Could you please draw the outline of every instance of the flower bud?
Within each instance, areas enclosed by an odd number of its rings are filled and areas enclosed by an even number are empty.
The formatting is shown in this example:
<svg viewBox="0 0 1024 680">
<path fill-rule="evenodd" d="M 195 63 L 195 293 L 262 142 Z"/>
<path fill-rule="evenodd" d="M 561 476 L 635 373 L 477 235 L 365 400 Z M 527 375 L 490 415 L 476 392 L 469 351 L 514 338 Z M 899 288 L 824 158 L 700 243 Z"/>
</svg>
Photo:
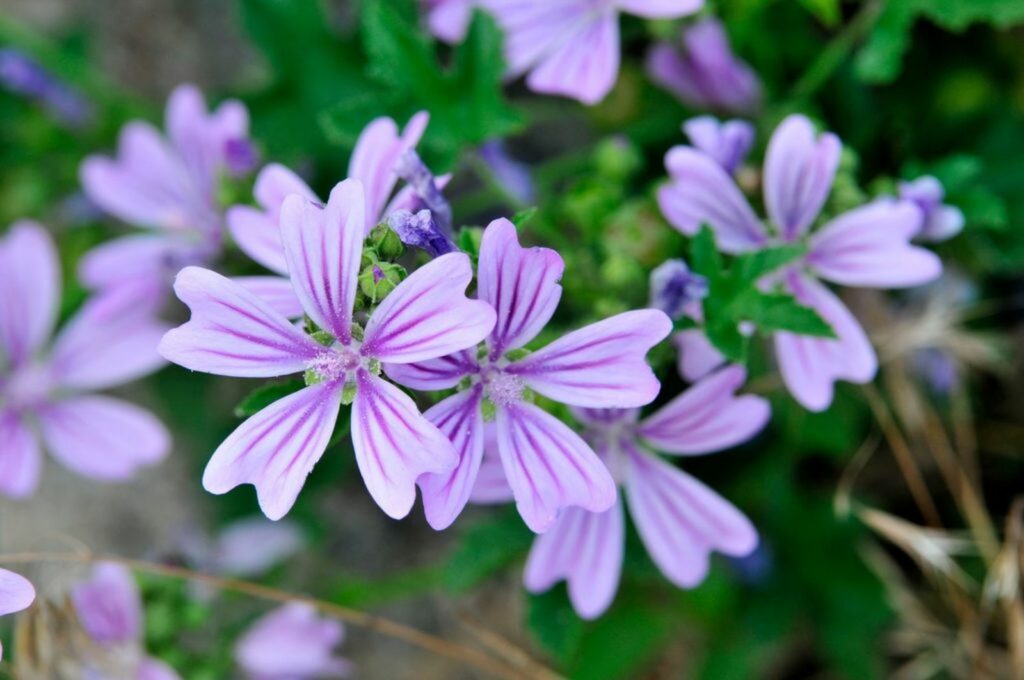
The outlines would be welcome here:
<svg viewBox="0 0 1024 680">
<path fill-rule="evenodd" d="M 402 256 L 404 252 L 404 246 L 399 236 L 386 224 L 382 223 L 377 225 L 371 232 L 369 236 L 369 242 L 376 251 L 380 258 L 384 260 L 395 260 Z"/>
<path fill-rule="evenodd" d="M 372 304 L 380 303 L 406 276 L 406 270 L 399 265 L 385 262 L 378 262 L 363 269 L 359 276 L 360 289 Z"/>
</svg>

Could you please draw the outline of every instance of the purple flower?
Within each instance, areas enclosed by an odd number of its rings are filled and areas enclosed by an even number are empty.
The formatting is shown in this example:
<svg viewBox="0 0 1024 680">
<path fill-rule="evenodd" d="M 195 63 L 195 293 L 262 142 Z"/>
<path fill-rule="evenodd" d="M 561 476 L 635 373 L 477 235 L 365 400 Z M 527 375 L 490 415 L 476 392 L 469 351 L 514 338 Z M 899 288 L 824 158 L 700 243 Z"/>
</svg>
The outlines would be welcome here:
<svg viewBox="0 0 1024 680">
<path fill-rule="evenodd" d="M 55 248 L 42 226 L 23 221 L 14 225 L 0 244 L 0 443 L 0 492 L 12 498 L 28 498 L 37 487 L 41 469 L 39 434 L 52 455 L 68 468 L 84 476 L 103 481 L 126 480 L 140 467 L 157 463 L 169 452 L 169 434 L 152 414 L 126 402 L 88 393 L 120 385 L 147 375 L 164 364 L 155 347 L 167 327 L 154 319 L 154 308 L 132 290 L 115 291 L 89 300 L 64 326 L 52 343 L 47 345 L 57 317 L 60 292 L 60 270 Z"/>
<path fill-rule="evenodd" d="M 452 215 L 450 206 L 441 192 L 442 185 L 422 161 L 414 149 L 410 148 L 400 155 L 394 171 L 406 182 L 414 197 L 412 208 L 417 211 L 424 208 L 430 211 L 435 222 L 443 233 L 450 235 L 452 231 Z"/>
<path fill-rule="evenodd" d="M 925 176 L 909 182 L 900 182 L 899 195 L 901 199 L 913 202 L 920 208 L 924 215 L 922 227 L 915 237 L 921 241 L 936 242 L 947 240 L 958 234 L 964 226 L 964 215 L 958 208 L 943 204 L 944 188 L 935 177 Z"/>
<path fill-rule="evenodd" d="M 522 203 L 529 204 L 535 200 L 536 194 L 534 184 L 528 166 L 509 155 L 505 143 L 501 140 L 492 140 L 483 144 L 479 149 L 479 154 L 488 167 L 495 178 L 506 191 Z"/>
<path fill-rule="evenodd" d="M 0 568 L 0 616 L 11 614 L 28 608 L 35 599 L 35 590 L 30 581 L 15 573 Z M 2 645 L 0 645 L 0 658 L 2 658 Z"/>
<path fill-rule="evenodd" d="M 222 574 L 245 577 L 258 576 L 291 557 L 304 548 L 306 543 L 302 530 L 297 525 L 286 520 L 272 522 L 260 515 L 235 521 L 226 526 L 213 541 L 203 532 L 195 530 L 181 533 L 179 544 L 189 562 L 200 569 Z"/>
<path fill-rule="evenodd" d="M 750 395 L 737 397 L 734 392 L 746 381 L 743 368 L 731 365 L 701 380 L 650 416 L 640 421 L 638 409 L 576 409 L 575 414 L 584 427 L 584 435 L 624 488 L 627 505 L 641 539 L 656 565 L 673 584 L 686 589 L 697 586 L 707 575 L 711 551 L 739 557 L 751 553 L 758 543 L 757 533 L 745 515 L 700 482 L 652 453 L 656 450 L 679 456 L 701 455 L 720 451 L 747 441 L 764 427 L 771 413 L 766 399 Z M 611 605 L 619 582 L 625 544 L 624 506 L 621 500 L 600 513 L 574 507 L 564 512 L 551 529 L 536 539 L 526 564 L 524 583 L 531 592 L 542 592 L 565 578 L 574 608 L 582 618 L 597 618 Z M 491 500 L 497 500 L 498 494 L 491 492 Z"/>
<path fill-rule="evenodd" d="M 522 348 L 539 334 L 554 313 L 560 298 L 563 260 L 553 249 L 520 247 L 513 223 L 501 218 L 491 223 L 484 232 L 479 255 L 478 296 L 498 313 L 484 352 L 463 351 L 433 361 L 384 366 L 391 379 L 416 390 L 450 389 L 464 382 L 464 388 L 431 408 L 425 415 L 451 439 L 460 455 L 457 468 L 419 478 L 427 519 L 436 530 L 451 525 L 469 498 L 483 454 L 484 407 L 493 408 L 497 446 L 520 513 L 531 530 L 542 533 L 554 523 L 560 509 L 574 505 L 601 512 L 614 502 L 616 488 L 607 470 L 587 444 L 571 428 L 530 402 L 529 390 L 558 402 L 585 407 L 633 407 L 651 402 L 660 386 L 644 357 L 648 349 L 669 335 L 672 322 L 659 310 L 627 312 L 577 330 L 524 357 Z"/>
<path fill-rule="evenodd" d="M 83 629 L 92 641 L 102 648 L 116 653 L 118 660 L 130 667 L 131 676 L 139 680 L 175 680 L 180 676 L 160 661 L 145 655 L 143 647 L 143 623 L 142 600 L 135 579 L 127 568 L 115 563 L 98 563 L 93 569 L 90 579 L 77 585 L 72 591 L 71 599 Z"/>
<path fill-rule="evenodd" d="M 647 60 L 647 70 L 653 80 L 685 103 L 696 108 L 711 109 L 734 113 L 752 113 L 760 107 L 761 87 L 757 76 L 747 64 L 735 57 L 721 23 L 713 18 L 707 17 L 683 29 L 679 46 L 664 41 L 652 47 Z"/>
<path fill-rule="evenodd" d="M 708 155 L 691 147 L 674 147 L 665 158 L 671 181 L 658 191 L 660 208 L 671 224 L 684 234 L 694 235 L 703 223 L 713 228 L 719 248 L 728 253 L 750 252 L 775 243 L 805 243 L 808 251 L 801 261 L 772 276 L 766 283 L 776 283 L 831 324 L 836 338 L 818 338 L 781 331 L 774 336 L 776 356 L 786 387 L 801 404 L 813 411 L 824 410 L 831 403 L 835 381 L 841 379 L 863 384 L 872 381 L 877 369 L 877 357 L 863 329 L 842 302 L 819 279 L 843 285 L 879 288 L 913 287 L 938 278 L 942 263 L 934 254 L 909 242 L 920 230 L 922 211 L 910 201 L 881 199 L 836 216 L 808 236 L 830 192 L 841 152 L 840 140 L 830 133 L 817 136 L 809 119 L 794 114 L 782 122 L 771 138 L 764 166 L 764 200 L 772 230 L 766 229 L 730 176 Z"/>
<path fill-rule="evenodd" d="M 755 136 L 755 129 L 750 123 L 740 120 L 720 122 L 709 115 L 688 119 L 683 125 L 683 131 L 689 138 L 694 147 L 711 157 L 730 175 L 734 174 L 743 162 L 750 150 Z"/>
<path fill-rule="evenodd" d="M 340 622 L 319 618 L 314 607 L 303 603 L 290 603 L 272 611 L 257 621 L 240 639 L 235 648 L 235 661 L 250 680 L 313 680 L 317 678 L 335 678 L 348 676 L 352 668 L 349 661 L 334 655 L 334 649 L 344 641 L 344 628 Z"/>
<path fill-rule="evenodd" d="M 648 18 L 676 18 L 694 13 L 704 5 L 703 0 L 549 0 L 545 3 L 534 0 L 479 0 L 479 4 L 491 12 L 506 33 L 505 50 L 510 76 L 515 77 L 528 73 L 526 81 L 529 88 L 537 92 L 561 95 L 577 99 L 586 104 L 595 104 L 604 98 L 612 88 L 618 75 L 620 56 L 618 14 L 624 12 Z"/>
<path fill-rule="evenodd" d="M 430 31 L 439 39 L 448 43 L 458 43 L 464 38 L 469 26 L 474 5 L 478 0 L 423 0 L 428 13 L 427 20 Z"/>
<path fill-rule="evenodd" d="M 221 250 L 223 222 L 216 197 L 221 174 L 237 169 L 235 156 L 239 145 L 248 142 L 248 112 L 239 101 L 226 101 L 214 113 L 208 113 L 200 90 L 188 85 L 178 87 L 169 98 L 166 114 L 167 138 L 148 123 L 134 121 L 125 126 L 120 133 L 117 159 L 90 155 L 81 166 L 80 176 L 85 192 L 93 202 L 108 213 L 128 223 L 149 230 L 145 233 L 129 235 L 93 249 L 80 262 L 79 277 L 91 289 L 107 289 L 126 283 L 163 291 L 173 274 L 186 265 L 211 262 Z"/>
<path fill-rule="evenodd" d="M 694 304 L 707 296 L 709 291 L 707 278 L 692 272 L 682 259 L 672 259 L 666 261 L 653 270 L 650 276 L 650 307 L 661 310 L 673 319 L 681 319 Z"/>
<path fill-rule="evenodd" d="M 204 474 L 204 488 L 219 495 L 245 482 L 255 485 L 263 513 L 273 520 L 283 517 L 293 504 L 310 471 L 328 445 L 344 394 L 354 398 L 350 429 L 358 466 L 373 498 L 390 517 L 401 518 L 409 512 L 415 497 L 415 480 L 421 473 L 450 471 L 458 459 L 452 445 L 438 429 L 422 417 L 411 398 L 378 376 L 381 362 L 398 364 L 429 360 L 475 346 L 494 326 L 494 312 L 486 304 L 466 299 L 464 292 L 473 277 L 468 257 L 458 252 L 442 256 L 420 268 L 395 288 L 371 314 L 363 330 L 353 325 L 353 316 L 366 224 L 363 185 L 358 179 L 348 179 L 335 187 L 325 208 L 296 194 L 285 199 L 280 218 L 286 265 L 295 294 L 309 318 L 332 338 L 328 347 L 305 334 L 265 302 L 235 282 L 205 269 L 190 267 L 179 273 L 174 291 L 192 309 L 192 321 L 166 334 L 159 349 L 166 358 L 187 368 L 222 375 L 245 377 L 272 377 L 306 372 L 309 386 L 278 401 L 246 420 L 215 452 Z"/>
<path fill-rule="evenodd" d="M 407 210 L 401 209 L 392 212 L 387 219 L 388 226 L 396 233 L 403 244 L 420 248 L 433 257 L 435 257 L 458 250 L 454 243 L 438 226 L 432 213 L 428 210 L 421 210 L 414 214 Z"/>
</svg>

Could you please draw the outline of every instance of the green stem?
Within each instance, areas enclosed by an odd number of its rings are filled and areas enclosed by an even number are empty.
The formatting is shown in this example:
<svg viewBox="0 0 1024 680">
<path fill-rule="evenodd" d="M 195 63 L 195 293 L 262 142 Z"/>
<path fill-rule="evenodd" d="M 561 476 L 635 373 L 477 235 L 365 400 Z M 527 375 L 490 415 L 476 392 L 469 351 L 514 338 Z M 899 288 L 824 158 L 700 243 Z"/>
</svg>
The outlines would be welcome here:
<svg viewBox="0 0 1024 680">
<path fill-rule="evenodd" d="M 806 100 L 819 90 L 832 76 L 853 49 L 873 27 L 886 5 L 885 0 L 868 0 L 848 24 L 825 48 L 797 82 L 792 91 L 792 98 L 798 100 Z"/>
</svg>

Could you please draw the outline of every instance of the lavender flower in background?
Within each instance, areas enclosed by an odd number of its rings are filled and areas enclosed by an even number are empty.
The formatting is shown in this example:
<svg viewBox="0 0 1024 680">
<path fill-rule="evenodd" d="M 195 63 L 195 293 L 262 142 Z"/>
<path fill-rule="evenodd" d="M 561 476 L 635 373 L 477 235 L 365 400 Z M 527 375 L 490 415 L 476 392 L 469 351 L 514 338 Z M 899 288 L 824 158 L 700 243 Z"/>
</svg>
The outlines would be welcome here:
<svg viewBox="0 0 1024 680">
<path fill-rule="evenodd" d="M 336 678 L 348 676 L 352 669 L 351 662 L 334 655 L 334 649 L 344 641 L 344 629 L 341 622 L 320 618 L 312 606 L 302 603 L 290 603 L 272 611 L 257 621 L 240 639 L 236 645 L 234 654 L 236 662 L 249 680 L 312 680 L 320 678 Z"/>
<path fill-rule="evenodd" d="M 381 361 L 396 364 L 429 360 L 477 345 L 494 326 L 494 312 L 487 304 L 464 297 L 473 275 L 468 256 L 456 252 L 434 259 L 407 278 L 371 313 L 363 331 L 353 325 L 353 312 L 366 230 L 366 203 L 361 181 L 349 178 L 335 187 L 325 208 L 298 195 L 288 196 L 281 210 L 281 236 L 295 294 L 309 318 L 332 338 L 329 345 L 321 344 L 240 285 L 213 272 L 192 266 L 179 273 L 174 291 L 192 309 L 192 321 L 166 334 L 159 347 L 163 356 L 191 370 L 238 377 L 272 377 L 306 372 L 307 387 L 274 403 L 244 422 L 215 452 L 202 479 L 207 490 L 220 495 L 243 483 L 255 485 L 261 508 L 270 519 L 279 519 L 290 510 L 311 469 L 327 447 L 342 402 L 353 399 L 351 436 L 359 469 L 373 498 L 390 517 L 401 518 L 408 513 L 415 499 L 415 480 L 423 473 L 448 471 L 458 459 L 450 441 L 420 414 L 411 398 L 379 377 Z"/>
<path fill-rule="evenodd" d="M 577 409 L 573 412 L 584 427 L 584 435 L 625 490 L 626 501 L 638 533 L 656 565 L 674 585 L 692 589 L 705 579 L 712 550 L 736 557 L 750 554 L 758 543 L 756 530 L 742 513 L 697 480 L 653 454 L 654 450 L 680 456 L 701 455 L 721 451 L 749 440 L 763 428 L 771 416 L 767 400 L 753 395 L 735 396 L 746 377 L 742 367 L 729 366 L 701 380 L 653 414 L 640 421 L 638 409 Z M 625 547 L 624 505 L 621 500 L 601 513 L 573 507 L 563 512 L 551 529 L 536 539 L 526 564 L 524 582 L 530 592 L 543 592 L 562 579 L 567 580 L 570 599 L 579 616 L 590 619 L 600 616 L 612 602 L 619 583 Z M 502 499 L 493 489 L 488 494 L 492 503 Z M 492 456 L 486 465 L 494 466 Z"/>
<path fill-rule="evenodd" d="M 683 29 L 679 43 L 662 42 L 652 46 L 647 59 L 647 70 L 652 80 L 673 94 L 687 105 L 700 109 L 709 109 L 736 114 L 754 113 L 760 106 L 761 86 L 756 74 L 749 66 L 734 55 L 722 24 L 712 17 L 706 17 Z"/>
<path fill-rule="evenodd" d="M 79 176 L 87 196 L 107 213 L 148 232 L 122 237 L 93 249 L 80 262 L 79 277 L 88 288 L 106 290 L 126 284 L 147 289 L 162 296 L 174 274 L 185 265 L 209 263 L 221 253 L 223 235 L 223 220 L 216 196 L 222 173 L 239 171 L 238 150 L 248 144 L 248 112 L 239 101 L 227 101 L 212 113 L 208 113 L 200 90 L 186 84 L 175 89 L 168 101 L 166 115 L 166 138 L 151 125 L 136 120 L 121 130 L 116 158 L 92 155 L 82 163 Z"/>
<path fill-rule="evenodd" d="M 0 244 L 0 443 L 0 493 L 16 499 L 31 496 L 38 484 L 42 465 L 38 433 L 51 454 L 62 464 L 78 474 L 101 481 L 128 480 L 139 468 L 159 463 L 169 451 L 169 433 L 151 413 L 126 402 L 88 393 L 128 383 L 159 369 L 165 362 L 156 352 L 157 343 L 168 327 L 154 318 L 155 308 L 135 291 L 124 289 L 90 299 L 66 324 L 47 348 L 59 309 L 60 272 L 56 249 L 44 229 L 33 223 L 16 223 Z"/>
<path fill-rule="evenodd" d="M 664 262 L 652 271 L 650 277 L 650 307 L 661 310 L 674 320 L 682 318 L 688 311 L 692 312 L 693 305 L 708 296 L 709 290 L 707 278 L 692 272 L 682 259 L 672 259 Z"/>
<path fill-rule="evenodd" d="M 620 66 L 619 13 L 624 12 L 652 19 L 671 19 L 693 14 L 702 8 L 704 0 L 550 0 L 544 3 L 533 0 L 479 0 L 479 5 L 490 11 L 506 34 L 505 49 L 509 77 L 516 77 L 527 74 L 526 85 L 536 92 L 567 96 L 591 105 L 603 100 L 615 83 Z"/>
<path fill-rule="evenodd" d="M 813 234 L 807 235 L 831 191 L 842 143 L 832 134 L 817 135 L 809 119 L 795 114 L 782 121 L 770 140 L 764 167 L 764 200 L 773 230 L 768 232 L 730 176 L 707 154 L 689 147 L 674 147 L 665 158 L 671 181 L 659 190 L 658 200 L 665 217 L 682 233 L 693 236 L 704 223 L 713 228 L 719 248 L 728 253 L 752 252 L 775 242 L 807 244 L 808 252 L 800 261 L 772 275 L 763 284 L 781 286 L 801 303 L 814 309 L 833 328 L 836 338 L 819 338 L 778 331 L 774 336 L 776 357 L 786 386 L 800 404 L 813 411 L 825 410 L 833 399 L 834 382 L 841 379 L 862 384 L 872 381 L 878 366 L 877 357 L 862 327 L 840 300 L 819 279 L 842 285 L 878 288 L 898 288 L 915 286 L 937 279 L 943 268 L 936 255 L 909 242 L 921 230 L 922 210 L 907 200 L 880 199 L 832 218 Z"/>
<path fill-rule="evenodd" d="M 181 533 L 179 544 L 189 563 L 201 571 L 247 578 L 259 576 L 298 553 L 306 546 L 306 540 L 300 527 L 294 523 L 284 520 L 272 522 L 261 516 L 240 519 L 227 525 L 212 539 L 201 531 L 194 529 Z"/>
<path fill-rule="evenodd" d="M 610 474 L 588 445 L 569 426 L 530 402 L 529 389 L 557 402 L 584 407 L 633 407 L 651 402 L 661 386 L 644 359 L 648 350 L 668 335 L 672 322 L 659 310 L 630 311 L 576 330 L 524 357 L 521 349 L 541 332 L 554 313 L 561 295 L 562 258 L 553 249 L 520 247 L 514 224 L 501 218 L 488 225 L 481 243 L 478 272 L 478 297 L 497 311 L 497 322 L 486 341 L 486 352 L 464 351 L 430 361 L 401 364 L 386 363 L 385 370 L 392 380 L 416 390 L 441 390 L 461 386 L 461 390 L 432 407 L 425 415 L 453 441 L 459 454 L 456 468 L 423 476 L 419 479 L 428 523 L 440 530 L 450 525 L 465 506 L 476 479 L 484 447 L 484 409 L 493 409 L 497 447 L 522 517 L 531 530 L 542 532 L 554 525 L 560 510 L 571 505 L 602 512 L 615 502 L 615 486 Z"/>
<path fill-rule="evenodd" d="M 490 140 L 479 147 L 479 155 L 495 178 L 508 193 L 521 203 L 526 204 L 532 204 L 536 197 L 536 190 L 528 166 L 509 155 L 505 143 L 501 140 Z"/>
<path fill-rule="evenodd" d="M 430 31 L 439 39 L 448 43 L 460 43 L 465 36 L 471 19 L 473 7 L 479 0 L 423 0 L 427 10 L 427 21 Z"/>
<path fill-rule="evenodd" d="M 83 630 L 96 645 L 107 653 L 104 666 L 116 665 L 116 668 L 92 669 L 90 677 L 103 678 L 114 677 L 138 680 L 177 680 L 179 676 L 160 660 L 146 656 L 143 646 L 143 621 L 142 600 L 135 579 L 129 570 L 119 564 L 99 563 L 93 569 L 90 579 L 78 585 L 72 590 L 71 599 Z"/>
<path fill-rule="evenodd" d="M 953 206 L 943 204 L 944 188 L 935 177 L 925 176 L 909 182 L 901 182 L 899 188 L 899 198 L 912 202 L 919 207 L 923 214 L 923 221 L 920 231 L 915 235 L 918 240 L 929 242 L 938 242 L 946 240 L 958 234 L 964 227 L 964 216 L 961 210 Z"/>
<path fill-rule="evenodd" d="M 27 609 L 35 599 L 35 589 L 27 579 L 11 571 L 0 569 L 0 616 L 9 615 Z M 0 658 L 2 658 L 3 648 L 0 644 Z"/>
<path fill-rule="evenodd" d="M 88 126 L 93 121 L 94 111 L 89 101 L 55 77 L 27 55 L 13 48 L 0 49 L 0 83 L 5 89 L 42 105 L 56 120 L 73 129 L 80 129 Z"/>
<path fill-rule="evenodd" d="M 741 120 L 732 120 L 721 122 L 711 116 L 702 116 L 687 120 L 683 125 L 683 131 L 689 138 L 693 147 L 710 156 L 730 175 L 734 175 L 744 161 L 752 146 L 755 136 L 755 130 L 752 124 Z"/>
</svg>

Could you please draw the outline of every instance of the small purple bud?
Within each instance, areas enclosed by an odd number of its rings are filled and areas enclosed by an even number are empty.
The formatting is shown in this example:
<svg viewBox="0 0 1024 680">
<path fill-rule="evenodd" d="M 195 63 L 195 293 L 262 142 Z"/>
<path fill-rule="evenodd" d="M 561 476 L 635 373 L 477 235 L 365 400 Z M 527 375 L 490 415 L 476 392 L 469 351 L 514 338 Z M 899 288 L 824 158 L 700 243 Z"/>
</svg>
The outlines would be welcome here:
<svg viewBox="0 0 1024 680">
<path fill-rule="evenodd" d="M 387 219 L 388 226 L 397 234 L 402 242 L 406 245 L 417 247 L 425 251 L 433 257 L 437 257 L 444 254 L 457 251 L 456 246 L 446 234 L 440 231 L 429 210 L 424 209 L 414 213 L 407 210 L 397 210 L 391 213 Z"/>
<path fill-rule="evenodd" d="M 226 167 L 232 176 L 239 177 L 246 175 L 253 171 L 258 163 L 258 157 L 254 145 L 246 138 L 233 138 L 226 141 L 224 150 Z"/>
<path fill-rule="evenodd" d="M 673 319 L 681 318 L 687 311 L 688 306 L 706 297 L 709 291 L 708 283 L 706 278 L 691 271 L 682 259 L 672 259 L 666 261 L 653 270 L 650 276 L 650 306 L 663 311 Z"/>
<path fill-rule="evenodd" d="M 438 187 L 435 177 L 422 161 L 414 149 L 408 149 L 399 159 L 395 167 L 395 172 L 410 186 L 422 203 L 424 208 L 430 211 L 436 228 L 446 235 L 452 235 L 452 215 L 450 206 Z"/>
<path fill-rule="evenodd" d="M 733 120 L 720 122 L 711 116 L 703 116 L 687 120 L 683 125 L 683 131 L 690 139 L 694 147 L 711 157 L 730 174 L 734 174 L 746 157 L 754 143 L 755 133 L 754 126 L 743 120 Z"/>
<path fill-rule="evenodd" d="M 380 282 L 385 276 L 383 271 L 378 265 L 374 265 L 372 269 L 373 280 L 375 284 Z"/>
<path fill-rule="evenodd" d="M 494 140 L 484 143 L 479 149 L 480 158 L 487 164 L 494 176 L 507 192 L 523 203 L 528 204 L 533 203 L 535 196 L 535 187 L 527 165 L 516 160 L 509 155 L 504 143 L 500 140 Z"/>
<path fill-rule="evenodd" d="M 901 199 L 910 201 L 917 205 L 923 213 L 922 228 L 915 237 L 923 241 L 936 242 L 947 240 L 960 232 L 964 225 L 964 215 L 958 208 L 943 204 L 945 192 L 941 183 L 933 176 L 924 176 L 909 182 L 900 182 L 899 195 Z"/>
</svg>

